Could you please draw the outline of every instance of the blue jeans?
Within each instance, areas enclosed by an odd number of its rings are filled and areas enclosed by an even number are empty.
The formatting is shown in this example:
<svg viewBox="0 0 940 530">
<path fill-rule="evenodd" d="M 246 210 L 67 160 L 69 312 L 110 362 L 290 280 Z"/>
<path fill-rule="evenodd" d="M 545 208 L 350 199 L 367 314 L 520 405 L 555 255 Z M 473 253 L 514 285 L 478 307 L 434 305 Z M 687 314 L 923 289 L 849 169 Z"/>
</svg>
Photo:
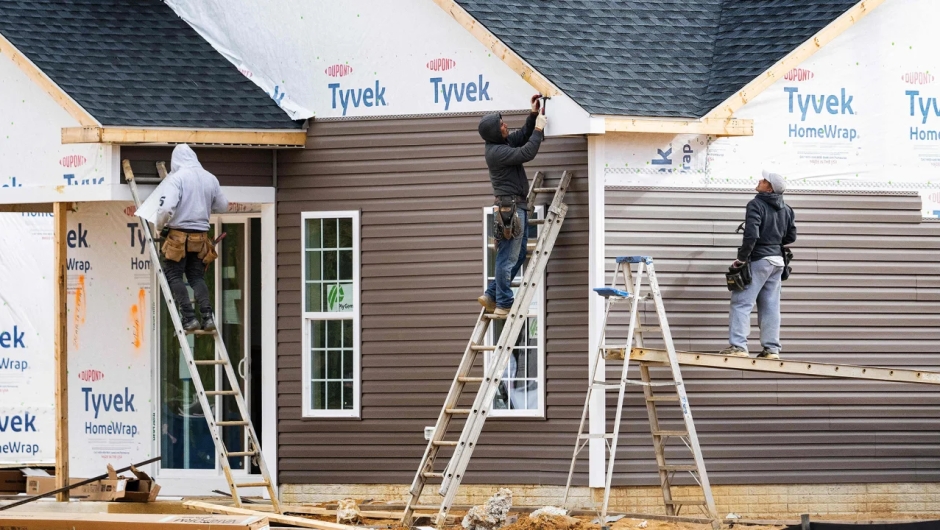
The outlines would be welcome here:
<svg viewBox="0 0 940 530">
<path fill-rule="evenodd" d="M 497 239 L 496 243 L 497 247 L 495 266 L 495 278 L 486 289 L 486 295 L 495 300 L 497 307 L 508 309 L 512 307 L 514 294 L 511 288 L 511 281 L 518 273 L 526 258 L 528 233 L 528 212 L 520 208 L 516 213 L 520 220 L 523 228 L 521 236 L 508 240 Z"/>
<path fill-rule="evenodd" d="M 750 263 L 751 282 L 745 291 L 732 291 L 731 298 L 729 341 L 730 345 L 747 350 L 747 343 L 750 330 L 750 314 L 756 300 L 758 311 L 758 322 L 760 330 L 760 341 L 763 348 L 774 353 L 780 353 L 781 347 L 779 336 L 780 328 L 780 300 L 782 267 L 772 265 L 766 258 Z"/>
</svg>

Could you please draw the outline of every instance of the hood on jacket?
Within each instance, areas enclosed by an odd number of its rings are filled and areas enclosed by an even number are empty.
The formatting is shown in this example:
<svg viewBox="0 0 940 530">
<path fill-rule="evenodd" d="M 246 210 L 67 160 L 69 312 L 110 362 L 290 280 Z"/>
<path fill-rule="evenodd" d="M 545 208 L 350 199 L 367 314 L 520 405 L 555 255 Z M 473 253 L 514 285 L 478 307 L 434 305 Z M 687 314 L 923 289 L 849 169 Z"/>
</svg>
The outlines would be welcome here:
<svg viewBox="0 0 940 530">
<path fill-rule="evenodd" d="M 771 206 L 776 210 L 782 209 L 784 205 L 784 202 L 782 194 L 765 192 L 762 192 L 757 194 L 756 198 L 761 200 Z"/>
<path fill-rule="evenodd" d="M 500 123 L 502 119 L 500 113 L 491 113 L 482 117 L 478 126 L 478 131 L 482 139 L 490 143 L 498 143 L 496 144 L 506 143 L 506 139 L 502 136 Z"/>
<path fill-rule="evenodd" d="M 196 153 L 186 144 L 178 144 L 173 150 L 171 158 L 171 172 L 175 172 L 184 167 L 202 167 L 198 160 Z"/>
</svg>

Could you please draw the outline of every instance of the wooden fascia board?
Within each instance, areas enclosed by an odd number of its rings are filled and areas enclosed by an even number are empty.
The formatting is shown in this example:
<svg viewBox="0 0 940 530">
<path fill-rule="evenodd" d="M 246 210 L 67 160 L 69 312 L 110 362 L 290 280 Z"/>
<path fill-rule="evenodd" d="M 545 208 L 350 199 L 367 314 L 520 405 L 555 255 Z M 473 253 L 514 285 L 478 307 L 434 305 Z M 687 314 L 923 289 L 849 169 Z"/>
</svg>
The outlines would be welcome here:
<svg viewBox="0 0 940 530">
<path fill-rule="evenodd" d="M 306 130 L 252 130 L 206 129 L 144 128 L 118 127 L 71 127 L 62 129 L 62 144 L 89 143 L 116 144 L 176 144 L 180 143 L 222 145 L 304 147 L 306 141 Z"/>
<path fill-rule="evenodd" d="M 783 77 L 789 71 L 806 60 L 884 2 L 884 0 L 862 0 L 829 24 L 745 86 L 739 91 L 724 101 L 706 115 L 705 118 L 723 118 L 732 116 L 735 112 Z"/>
<path fill-rule="evenodd" d="M 605 117 L 605 132 L 692 134 L 719 136 L 752 136 L 754 132 L 753 120 L 748 119 L 720 118 L 687 119 L 679 118 L 644 118 L 622 117 Z"/>
<path fill-rule="evenodd" d="M 97 120 L 63 90 L 30 60 L 15 47 L 10 41 L 0 34 L 0 54 L 7 56 L 27 77 L 47 93 L 67 112 L 83 126 L 95 126 L 101 124 Z"/>
<path fill-rule="evenodd" d="M 433 0 L 436 4 L 449 14 L 465 29 L 506 64 L 510 68 L 544 96 L 554 96 L 559 93 L 558 88 L 506 45 L 457 3 L 453 0 Z"/>
<path fill-rule="evenodd" d="M 53 203 L 17 203 L 15 204 L 0 204 L 0 212 L 31 213 L 53 213 Z M 70 211 L 74 211 L 74 205 L 71 203 L 66 203 L 65 208 Z"/>
</svg>

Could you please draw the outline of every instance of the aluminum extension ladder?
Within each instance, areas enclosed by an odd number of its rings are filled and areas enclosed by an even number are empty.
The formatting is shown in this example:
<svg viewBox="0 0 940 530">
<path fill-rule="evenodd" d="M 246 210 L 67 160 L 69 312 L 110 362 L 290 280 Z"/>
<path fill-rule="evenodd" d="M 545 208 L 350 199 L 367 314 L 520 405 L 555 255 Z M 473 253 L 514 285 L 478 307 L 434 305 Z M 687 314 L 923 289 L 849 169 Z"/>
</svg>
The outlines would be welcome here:
<svg viewBox="0 0 940 530">
<path fill-rule="evenodd" d="M 567 212 L 567 206 L 563 200 L 573 174 L 567 171 L 562 174 L 558 187 L 550 188 L 543 187 L 544 175 L 540 172 L 535 175 L 527 196 L 528 205 L 532 206 L 538 193 L 554 193 L 543 220 L 531 220 L 529 224 L 542 226 L 534 251 L 530 253 L 527 266 L 512 307 L 507 317 L 481 311 L 454 378 L 410 490 L 410 497 L 402 519 L 404 525 L 411 526 L 418 501 L 429 479 L 441 479 L 439 494 L 443 496 L 436 522 L 438 527 L 443 526 L 488 415 L 517 339 L 527 320 L 527 311 L 543 273 Z M 491 320 L 507 319 L 495 347 L 483 344 Z M 483 378 L 470 376 L 478 353 L 492 352 L 489 365 Z M 472 407 L 468 409 L 457 408 L 459 399 L 467 384 L 479 384 Z M 458 440 L 444 440 L 452 419 L 458 415 L 467 417 Z M 453 447 L 454 451 L 443 471 L 435 471 L 435 460 L 441 447 Z"/>
<path fill-rule="evenodd" d="M 660 289 L 656 277 L 652 258 L 646 256 L 616 257 L 616 268 L 611 286 L 593 289 L 607 300 L 598 349 L 591 360 L 589 385 L 567 481 L 564 503 L 567 499 L 578 454 L 592 439 L 604 439 L 609 453 L 603 504 L 599 520 L 605 521 L 608 511 L 611 483 L 614 471 L 624 401 L 627 385 L 639 385 L 643 388 L 666 512 L 670 516 L 678 516 L 684 506 L 697 506 L 703 511 L 715 530 L 721 528 L 712 494 L 671 334 L 668 325 Z M 672 381 L 652 382 L 647 362 L 639 363 L 640 381 L 627 379 L 630 354 L 634 347 L 643 348 L 643 331 L 660 332 L 667 352 Z M 593 390 L 618 389 L 619 393 L 612 434 L 589 434 L 584 431 Z M 630 304 L 630 316 L 628 332 L 625 345 L 619 346 L 607 343 L 607 327 L 613 306 Z M 673 494 L 674 480 L 676 472 L 688 472 L 701 489 L 702 499 L 674 499 Z M 660 427 L 659 408 L 668 403 L 676 403 L 681 409 L 685 430 L 667 430 Z M 665 460 L 668 441 L 679 439 L 691 453 L 694 464 L 670 464 Z M 624 359 L 619 383 L 608 383 L 598 379 L 601 359 Z M 639 320 L 640 300 L 654 300 L 660 326 L 641 326 Z M 643 281 L 644 271 L 649 281 L 649 293 L 643 294 Z M 654 394 L 653 388 L 674 389 L 675 393 Z M 633 277 L 632 264 L 637 264 L 636 278 Z M 622 288 L 617 286 L 622 276 Z"/>
<path fill-rule="evenodd" d="M 196 360 L 181 323 L 180 315 L 160 261 L 160 255 L 155 244 L 149 222 L 145 218 L 140 218 L 142 229 L 146 239 L 151 258 L 179 343 L 184 354 L 195 389 L 215 445 L 217 457 L 220 461 L 236 507 L 243 506 L 237 488 L 263 487 L 267 489 L 274 511 L 281 513 L 276 491 L 267 469 L 256 432 L 251 422 L 250 415 L 221 335 L 218 330 L 210 332 L 196 331 L 193 335 L 210 335 L 214 337 L 216 357 L 211 360 Z M 229 461 L 229 457 L 251 457 L 260 469 L 263 481 L 236 483 Z M 233 421 L 223 421 L 216 418 L 208 400 L 217 396 L 230 396 L 235 399 L 240 419 Z M 198 368 L 207 367 L 222 367 L 230 390 L 205 390 Z M 227 451 L 222 434 L 222 428 L 245 428 L 248 436 L 248 451 Z M 123 170 L 136 207 L 140 208 L 141 204 L 134 175 L 128 160 L 123 160 Z M 161 178 L 165 176 L 165 165 L 161 162 L 156 165 Z"/>
</svg>

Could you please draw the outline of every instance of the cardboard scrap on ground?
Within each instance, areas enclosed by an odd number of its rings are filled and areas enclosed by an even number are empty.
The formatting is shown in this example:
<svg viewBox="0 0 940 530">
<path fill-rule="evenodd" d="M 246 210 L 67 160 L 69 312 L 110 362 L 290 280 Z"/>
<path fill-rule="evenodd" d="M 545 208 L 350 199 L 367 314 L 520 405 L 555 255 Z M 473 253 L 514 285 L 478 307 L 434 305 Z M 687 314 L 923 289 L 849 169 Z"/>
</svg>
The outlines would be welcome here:
<svg viewBox="0 0 940 530">
<path fill-rule="evenodd" d="M 26 478 L 23 472 L 19 469 L 0 469 L 0 493 L 6 494 L 17 493 L 21 493 L 26 491 Z"/>
<path fill-rule="evenodd" d="M 136 478 L 129 478 L 117 475 L 113 468 L 109 463 L 108 468 L 108 478 L 78 487 L 70 490 L 70 497 L 98 501 L 147 502 L 151 502 L 155 500 L 161 487 L 148 475 L 134 468 L 130 469 Z M 42 470 L 23 470 L 27 472 L 26 481 L 26 493 L 30 495 L 40 495 L 57 489 L 55 477 Z M 74 484 L 87 479 L 70 477 L 69 483 Z"/>
<path fill-rule="evenodd" d="M 184 515 L 149 514 L 122 514 L 104 513 L 96 514 L 74 513 L 47 513 L 3 512 L 0 516 L 0 530 L 125 530 L 129 528 L 136 530 L 184 530 L 196 528 L 200 530 L 268 530 L 270 526 L 267 518 L 254 516 Z"/>
</svg>

